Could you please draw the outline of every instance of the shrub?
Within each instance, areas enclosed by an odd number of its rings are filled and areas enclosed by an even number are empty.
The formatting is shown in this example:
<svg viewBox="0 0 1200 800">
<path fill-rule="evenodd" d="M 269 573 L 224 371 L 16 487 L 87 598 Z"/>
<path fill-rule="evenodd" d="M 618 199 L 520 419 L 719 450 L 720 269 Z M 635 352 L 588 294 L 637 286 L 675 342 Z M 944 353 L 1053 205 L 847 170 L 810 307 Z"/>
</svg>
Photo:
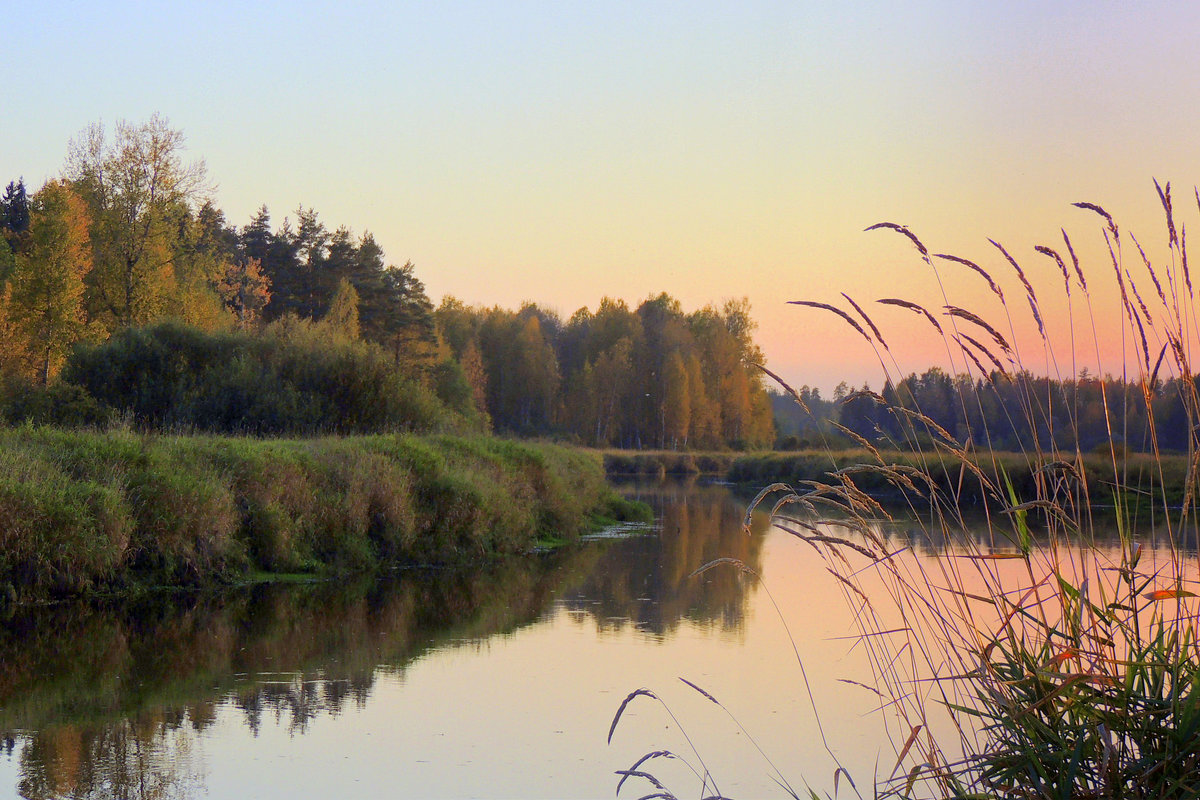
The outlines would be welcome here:
<svg viewBox="0 0 1200 800">
<path fill-rule="evenodd" d="M 172 321 L 126 330 L 101 345 L 78 348 L 67 361 L 63 379 L 81 387 L 102 405 L 130 414 L 137 425 L 149 428 L 261 435 L 445 430 L 479 424 L 447 409 L 430 390 L 410 378 L 378 346 L 344 337 L 321 325 L 287 316 L 258 333 L 232 331 L 209 333 Z"/>
<path fill-rule="evenodd" d="M 6 383 L 0 391 L 0 413 L 7 424 L 25 424 L 48 425 L 71 428 L 90 427 L 101 428 L 111 424 L 115 416 L 114 410 L 91 395 L 82 387 L 60 381 L 44 387 L 21 379 L 13 379 Z"/>
</svg>

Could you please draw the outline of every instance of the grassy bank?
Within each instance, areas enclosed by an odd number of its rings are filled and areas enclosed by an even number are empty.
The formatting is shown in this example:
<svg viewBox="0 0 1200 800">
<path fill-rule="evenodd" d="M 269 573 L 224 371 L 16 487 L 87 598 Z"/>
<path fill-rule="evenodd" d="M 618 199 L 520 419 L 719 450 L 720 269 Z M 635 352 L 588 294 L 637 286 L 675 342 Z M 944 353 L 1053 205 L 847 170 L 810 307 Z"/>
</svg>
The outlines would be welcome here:
<svg viewBox="0 0 1200 800">
<path fill-rule="evenodd" d="M 166 436 L 24 428 L 0 431 L 0 589 L 11 600 L 156 584 L 186 585 L 250 579 L 260 573 L 351 571 L 409 563 L 458 562 L 494 555 L 529 551 L 541 538 L 571 539 L 597 515 L 619 517 L 634 513 L 607 485 L 600 461 L 591 454 L 560 447 L 477 437 L 397 435 L 295 440 L 266 440 L 212 436 Z"/>
<path fill-rule="evenodd" d="M 1032 452 L 980 452 L 963 455 L 916 451 L 889 451 L 872 454 L 865 450 L 825 451 L 807 451 L 742 454 L 732 461 L 724 476 L 730 482 L 760 486 L 772 482 L 801 483 L 805 481 L 829 482 L 831 476 L 846 470 L 854 485 L 878 499 L 898 499 L 905 491 L 893 476 L 871 469 L 861 469 L 862 465 L 876 465 L 882 461 L 918 476 L 917 485 L 926 493 L 931 482 L 943 496 L 957 503 L 983 503 L 991 489 L 1011 485 L 1018 496 L 1034 496 L 1067 472 L 1080 470 L 1083 480 L 1089 487 L 1090 503 L 1134 508 L 1153 502 L 1175 506 L 1182 504 L 1189 479 L 1187 456 L 1122 453 L 1094 453 L 1057 461 Z"/>
<path fill-rule="evenodd" d="M 1047 469 L 1047 459 L 1035 453 L 1011 452 L 977 452 L 965 456 L 915 450 L 870 452 L 864 449 L 814 450 L 753 452 L 601 451 L 605 472 L 611 476 L 633 476 L 653 478 L 702 474 L 757 488 L 775 482 L 798 484 L 808 481 L 827 482 L 835 474 L 847 470 L 856 487 L 881 500 L 902 498 L 903 490 L 893 477 L 861 466 L 878 464 L 881 459 L 904 470 L 920 472 L 919 485 L 924 492 L 931 482 L 943 496 L 968 504 L 983 502 L 988 488 L 1010 484 L 1019 496 L 1032 496 L 1041 490 L 1039 482 L 1055 479 L 1054 469 Z M 1082 468 L 1094 504 L 1136 507 L 1155 501 L 1176 507 L 1182 503 L 1188 483 L 1188 461 L 1185 455 L 1098 452 L 1070 458 L 1070 469 Z"/>
</svg>

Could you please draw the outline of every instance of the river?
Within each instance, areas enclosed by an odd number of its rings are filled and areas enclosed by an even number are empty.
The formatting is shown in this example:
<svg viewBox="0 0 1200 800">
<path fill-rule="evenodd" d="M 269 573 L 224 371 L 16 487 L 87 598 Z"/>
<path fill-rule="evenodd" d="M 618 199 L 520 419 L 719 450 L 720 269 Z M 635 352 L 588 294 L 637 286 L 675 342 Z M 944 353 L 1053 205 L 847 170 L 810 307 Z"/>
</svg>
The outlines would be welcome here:
<svg viewBox="0 0 1200 800">
<path fill-rule="evenodd" d="M 655 759 L 648 765 L 680 797 L 700 796 L 702 788 L 688 766 L 709 769 L 721 794 L 736 797 L 787 797 L 779 782 L 831 792 L 840 763 L 868 797 L 874 776 L 889 774 L 899 746 L 887 737 L 878 697 L 848 681 L 872 681 L 861 648 L 854 647 L 852 614 L 824 565 L 808 546 L 756 519 L 748 536 L 741 525 L 747 500 L 725 487 L 693 482 L 627 489 L 657 509 L 656 527 L 597 539 L 580 548 L 465 571 L 417 569 L 387 579 L 259 586 L 241 590 L 11 610 L 0 635 L 0 797 L 54 798 L 613 797 L 620 771 L 651 750 L 670 750 L 685 759 Z M 636 696 L 607 743 L 614 713 L 631 692 L 644 686 L 660 700 Z M 633 777 L 620 796 L 638 797 L 656 790 Z M 693 578 L 696 568 L 718 558 L 737 559 L 706 572 Z M 706 690 L 720 706 L 679 679 Z"/>
</svg>

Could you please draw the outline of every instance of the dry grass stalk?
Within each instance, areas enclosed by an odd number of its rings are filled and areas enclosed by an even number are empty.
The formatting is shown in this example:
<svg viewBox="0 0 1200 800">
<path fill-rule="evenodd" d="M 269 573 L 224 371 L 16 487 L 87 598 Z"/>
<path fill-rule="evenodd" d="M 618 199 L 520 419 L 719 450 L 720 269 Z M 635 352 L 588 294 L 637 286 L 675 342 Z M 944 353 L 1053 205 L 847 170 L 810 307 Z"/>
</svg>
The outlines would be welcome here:
<svg viewBox="0 0 1200 800">
<path fill-rule="evenodd" d="M 885 795 L 945 795 L 1110 797 L 1122 786 L 1132 796 L 1184 796 L 1200 787 L 1200 738 L 1181 751 L 1163 751 L 1161 766 L 1149 771 L 1135 767 L 1155 747 L 1148 738 L 1169 730 L 1200 731 L 1200 708 L 1179 704 L 1200 688 L 1200 600 L 1190 588 L 1200 584 L 1196 571 L 1200 556 L 1182 557 L 1177 535 L 1187 527 L 1200 475 L 1200 427 L 1194 425 L 1182 506 L 1126 483 L 1116 445 L 1108 456 L 1114 472 L 1098 481 L 1117 485 L 1117 544 L 1114 550 L 1096 545 L 1093 513 L 1086 499 L 1094 494 L 1098 477 L 1082 468 L 1082 455 L 1062 456 L 1063 443 L 1031 441 L 1027 452 L 1032 480 L 1020 489 L 989 454 L 995 474 L 986 473 L 955 436 L 926 414 L 892 400 L 890 412 L 913 423 L 903 431 L 927 430 L 944 457 L 981 482 L 990 535 L 983 540 L 963 535 L 955 509 L 931 479 L 929 496 L 864 438 L 855 438 L 877 461 L 830 472 L 832 483 L 808 482 L 777 508 L 831 506 L 838 514 L 810 520 L 776 514 L 785 531 L 827 549 L 828 566 L 849 599 L 878 610 L 881 598 L 861 580 L 881 578 L 903 626 L 874 625 L 882 616 L 864 614 L 859 636 L 874 663 L 876 686 L 905 733 L 891 777 L 876 788 Z M 1119 257 L 1119 227 L 1102 206 L 1078 203 L 1101 216 L 1123 317 L 1135 331 L 1141 401 L 1150 409 L 1164 364 L 1179 376 L 1191 376 L 1185 322 L 1195 314 L 1161 283 L 1146 250 L 1134 240 L 1155 288 L 1157 308 L 1146 302 Z M 926 502 L 922 532 L 951 558 L 918 559 L 882 547 L 859 482 L 868 477 L 902 489 L 909 503 Z M 1153 505 L 1153 529 L 1169 543 L 1149 561 L 1134 532 L 1133 507 Z M 974 311 L 947 303 L 945 313 L 986 330 L 1019 375 L 1026 374 L 1011 343 Z M 1048 246 L 1035 249 L 1057 264 L 1069 299 L 1072 271 L 1090 301 L 1089 286 L 1069 236 L 1062 232 L 1070 263 Z M 996 354 L 964 332 L 951 337 L 984 375 L 981 353 L 1004 375 L 1010 375 Z M 926 733 L 934 699 L 948 710 L 960 742 L 939 741 Z M 1186 263 L 1186 238 L 1175 224 L 1168 186 L 1157 189 L 1167 218 L 1169 247 Z M 1033 286 L 1009 251 L 993 242 L 1017 272 L 1044 343 L 1050 344 Z M 1156 361 L 1151 361 L 1146 329 L 1158 316 L 1171 321 Z M 1183 411 L 1200 424 L 1200 397 L 1192 380 L 1184 380 Z M 1034 431 L 1044 412 L 1031 394 L 1024 410 Z M 975 269 L 1002 300 L 1003 296 L 988 274 L 966 259 L 938 256 Z M 924 258 L 929 253 L 907 227 L 882 224 L 909 237 Z M 930 316 L 918 303 L 888 299 L 885 303 Z M 1146 702 L 1165 702 L 1159 717 L 1146 718 Z M 1193 769 L 1191 783 L 1159 777 Z M 827 533 L 833 526 L 857 532 L 861 540 Z M 1045 769 L 1022 773 L 1023 759 L 1036 759 Z M 1106 426 L 1115 439 L 1122 430 L 1106 412 Z M 923 458 L 920 440 L 906 443 Z M 936 686 L 932 694 L 915 691 L 918 686 Z"/>
<path fill-rule="evenodd" d="M 1112 403 L 1106 379 L 1098 381 L 1107 444 L 1103 471 L 1075 443 L 1042 432 L 1079 431 L 1080 412 L 1064 391 L 1057 397 L 1022 365 L 1015 334 L 1011 342 L 975 312 L 945 300 L 945 313 L 988 332 L 1000 353 L 957 330 L 948 336 L 982 373 L 972 397 L 1001 392 L 1009 382 L 984 380 L 983 355 L 1014 385 L 1023 418 L 1008 421 L 1025 436 L 1021 452 L 1006 456 L 969 444 L 987 441 L 987 429 L 950 430 L 896 391 L 854 393 L 849 397 L 893 414 L 903 462 L 839 421 L 831 427 L 863 448 L 862 462 L 829 471 L 826 479 L 771 484 L 756 496 L 748 513 L 768 501 L 777 528 L 811 546 L 856 614 L 858 641 L 871 663 L 873 681 L 846 680 L 879 697 L 881 714 L 894 721 L 896 764 L 875 788 L 876 797 L 1193 797 L 1200 793 L 1200 536 L 1194 507 L 1200 493 L 1200 396 L 1187 354 L 1197 341 L 1183 225 L 1176 227 L 1169 186 L 1156 186 L 1168 223 L 1168 246 L 1183 264 L 1187 295 L 1176 292 L 1173 274 L 1162 284 L 1147 252 L 1134 240 L 1156 290 L 1148 304 L 1120 259 L 1120 231 L 1110 214 L 1094 203 L 1074 204 L 1100 215 L 1121 306 L 1105 319 L 1090 311 L 1094 342 L 1097 322 L 1131 326 L 1141 353 L 1121 371 L 1137 373 Z M 1168 497 L 1156 432 L 1158 376 L 1163 369 L 1179 377 L 1178 409 L 1188 420 L 1186 472 L 1180 497 Z M 1139 485 L 1124 443 L 1126 403 L 1141 401 L 1149 414 L 1150 452 L 1142 458 L 1154 483 Z M 1072 269 L 1091 306 L 1092 295 L 1071 238 L 1062 232 L 1069 262 L 1048 246 L 1034 248 L 1059 266 L 1069 303 Z M 895 514 L 877 495 L 886 488 L 910 506 L 909 539 L 885 533 Z M 1009 251 L 992 241 L 1013 267 L 1024 288 L 1044 346 L 1053 351 L 1033 286 Z M 879 328 L 846 296 L 874 333 L 874 339 L 844 311 L 812 300 L 796 304 L 837 312 L 870 342 L 884 342 Z M 965 526 L 967 484 L 984 526 L 977 536 Z M 878 302 L 923 314 L 942 336 L 943 328 L 921 304 L 890 298 Z M 908 238 L 928 264 L 930 252 L 912 230 L 893 223 L 880 223 Z M 965 258 L 938 255 L 977 271 L 1003 303 L 1003 292 L 986 272 Z M 1151 329 L 1165 340 L 1153 364 L 1144 325 L 1164 321 Z M 1071 425 L 1058 429 L 1049 423 L 1056 401 L 1067 409 Z M 1097 512 L 1090 502 L 1103 491 L 1111 493 L 1115 509 Z M 1107 542 L 1100 534 L 1097 519 L 1111 515 L 1116 537 Z M 704 569 L 733 563 L 718 559 Z"/>
<path fill-rule="evenodd" d="M 994 280 L 989 273 L 977 264 L 967 259 L 955 255 L 943 254 L 935 254 L 936 258 L 947 260 L 966 266 L 981 275 L 987 282 L 990 290 L 1000 299 L 1001 303 L 1005 302 L 1004 294 L 1000 287 Z"/>
<path fill-rule="evenodd" d="M 943 333 L 941 326 L 933 315 L 923 307 L 918 304 L 900 299 L 893 298 L 877 299 L 878 303 L 897 306 L 911 310 L 917 313 L 923 314 L 926 318 L 939 334 Z"/>
<path fill-rule="evenodd" d="M 860 306 L 847 294 L 843 292 L 842 295 L 866 322 L 870 328 L 875 337 L 885 349 L 890 349 L 876 325 Z"/>
<path fill-rule="evenodd" d="M 1032 285 L 1027 278 L 1024 272 L 1018 263 L 1001 244 L 989 238 L 990 243 L 997 248 L 1013 267 L 1025 289 L 1028 303 L 1040 333 L 1044 338 L 1045 330 L 1036 295 Z"/>
<path fill-rule="evenodd" d="M 879 229 L 889 229 L 899 232 L 910 240 L 921 254 L 924 258 L 928 259 L 929 251 L 916 235 L 914 234 L 905 226 L 893 223 L 886 222 L 873 225 L 865 229 L 865 231 L 871 231 Z"/>
<path fill-rule="evenodd" d="M 812 301 L 797 300 L 795 301 L 788 301 L 790 304 L 823 309 L 831 312 L 839 316 L 855 329 L 865 339 L 869 342 L 873 342 L 871 338 L 856 320 L 851 317 L 845 312 L 832 305 L 820 302 Z"/>
<path fill-rule="evenodd" d="M 965 309 L 955 306 L 946 306 L 945 309 L 948 316 L 957 317 L 963 319 L 976 325 L 988 333 L 1002 350 L 1006 355 L 1011 355 L 1013 351 L 1008 342 L 997 330 L 977 315 Z"/>
</svg>

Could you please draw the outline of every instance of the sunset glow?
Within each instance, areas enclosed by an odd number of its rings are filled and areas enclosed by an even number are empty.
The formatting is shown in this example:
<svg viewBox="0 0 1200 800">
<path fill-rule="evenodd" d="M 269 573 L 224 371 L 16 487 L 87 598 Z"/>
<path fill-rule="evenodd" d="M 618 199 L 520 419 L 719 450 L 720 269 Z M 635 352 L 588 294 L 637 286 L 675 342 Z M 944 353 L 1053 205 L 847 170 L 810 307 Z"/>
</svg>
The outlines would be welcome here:
<svg viewBox="0 0 1200 800">
<path fill-rule="evenodd" d="M 86 7 L 51 1 L 5 9 L 3 29 L 21 65 L 6 84 L 0 139 L 0 178 L 37 186 L 61 173 L 69 141 L 90 123 L 163 115 L 187 135 L 189 155 L 204 158 L 230 223 L 243 226 L 264 202 L 279 222 L 301 205 L 318 209 L 327 225 L 371 230 L 393 264 L 412 260 L 433 301 L 452 294 L 468 303 L 514 307 L 529 299 L 568 315 L 609 295 L 635 303 L 664 290 L 690 309 L 748 295 L 769 365 L 790 381 L 831 390 L 839 382 L 880 384 L 882 370 L 868 345 L 833 315 L 785 303 L 802 298 L 846 306 L 841 291 L 856 299 L 880 326 L 905 373 L 946 361 L 945 347 L 920 317 L 872 301 L 897 296 L 939 308 L 945 303 L 935 277 L 904 238 L 865 227 L 884 220 L 907 225 L 936 253 L 958 253 L 991 271 L 1006 290 L 1027 367 L 1062 373 L 1119 369 L 1120 328 L 1100 332 L 1102 360 L 1097 364 L 1088 329 L 1074 365 L 1058 266 L 1032 250 L 1038 244 L 1061 245 L 1065 227 L 1092 277 L 1098 319 L 1120 311 L 1099 217 L 1070 203 L 1097 202 L 1138 237 L 1155 263 L 1168 263 L 1165 222 L 1151 178 L 1174 182 L 1178 220 L 1195 225 L 1200 131 L 1200 11 L 1180 3 L 1024 3 L 983 6 L 949 3 L 549 3 L 211 5 L 155 8 L 124 2 Z M 1039 351 L 1019 281 L 987 237 L 1005 244 L 1043 295 L 1057 364 Z M 941 272 L 949 302 L 1003 320 L 981 278 L 947 264 Z M 1124 262 L 1137 279 L 1144 269 L 1135 248 L 1125 241 Z"/>
</svg>

